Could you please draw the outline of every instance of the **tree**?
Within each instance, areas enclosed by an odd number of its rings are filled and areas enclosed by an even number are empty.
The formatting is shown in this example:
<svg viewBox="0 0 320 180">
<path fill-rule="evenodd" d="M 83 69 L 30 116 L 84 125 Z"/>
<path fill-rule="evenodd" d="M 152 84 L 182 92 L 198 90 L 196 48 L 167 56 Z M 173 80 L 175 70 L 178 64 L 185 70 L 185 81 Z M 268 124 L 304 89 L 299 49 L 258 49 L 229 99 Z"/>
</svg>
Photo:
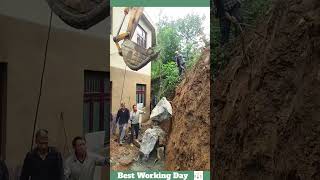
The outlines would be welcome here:
<svg viewBox="0 0 320 180">
<path fill-rule="evenodd" d="M 161 61 L 165 63 L 166 63 L 173 59 L 175 51 L 178 50 L 181 42 L 181 37 L 179 36 L 174 28 L 169 26 L 166 26 L 159 30 L 158 35 L 158 40 L 157 47 L 160 51 L 159 59 L 163 60 Z"/>
<path fill-rule="evenodd" d="M 197 14 L 189 14 L 184 17 L 177 20 L 171 20 L 167 17 L 161 18 L 158 24 L 157 46 L 160 51 L 161 49 L 160 59 L 162 59 L 164 63 L 166 63 L 171 60 L 173 60 L 175 50 L 179 50 L 188 60 L 193 58 L 194 52 L 196 52 L 207 43 L 208 40 L 204 39 L 205 36 L 203 30 L 204 30 L 203 25 L 203 21 L 205 20 L 205 16 L 201 16 Z"/>
<path fill-rule="evenodd" d="M 152 62 L 152 76 L 153 84 L 154 88 L 153 93 L 160 98 L 164 96 L 168 97 L 172 97 L 174 93 L 176 87 L 180 81 L 177 65 L 174 61 L 175 51 L 179 50 L 186 59 L 188 68 L 192 67 L 196 62 L 200 55 L 200 48 L 204 46 L 206 40 L 204 37 L 203 26 L 202 26 L 205 16 L 201 16 L 196 14 L 189 14 L 182 18 L 175 20 L 171 20 L 167 17 L 159 17 L 159 21 L 157 25 L 158 29 L 157 34 L 157 48 L 160 52 L 157 60 Z"/>
</svg>

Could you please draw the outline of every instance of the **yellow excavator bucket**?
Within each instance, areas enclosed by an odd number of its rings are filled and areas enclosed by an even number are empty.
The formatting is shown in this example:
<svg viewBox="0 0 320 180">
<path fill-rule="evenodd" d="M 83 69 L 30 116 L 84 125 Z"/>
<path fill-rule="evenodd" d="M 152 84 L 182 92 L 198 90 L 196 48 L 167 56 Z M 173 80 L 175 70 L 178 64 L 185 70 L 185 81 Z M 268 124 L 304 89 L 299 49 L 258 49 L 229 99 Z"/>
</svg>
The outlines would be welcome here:
<svg viewBox="0 0 320 180">
<path fill-rule="evenodd" d="M 157 52 L 151 47 L 147 49 L 146 49 L 134 42 L 126 38 L 122 44 L 122 54 L 124 61 L 129 68 L 136 71 L 140 69 L 146 65 L 151 61 L 157 58 L 159 52 Z"/>
</svg>

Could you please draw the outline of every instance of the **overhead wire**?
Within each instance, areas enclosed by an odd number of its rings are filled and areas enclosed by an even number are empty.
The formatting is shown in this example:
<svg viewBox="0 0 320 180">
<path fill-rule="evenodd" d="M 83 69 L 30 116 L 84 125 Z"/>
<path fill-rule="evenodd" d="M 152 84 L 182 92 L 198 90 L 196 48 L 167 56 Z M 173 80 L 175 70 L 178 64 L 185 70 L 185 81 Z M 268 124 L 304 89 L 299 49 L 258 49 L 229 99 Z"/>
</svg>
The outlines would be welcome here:
<svg viewBox="0 0 320 180">
<path fill-rule="evenodd" d="M 52 19 L 53 13 L 51 9 L 49 21 L 49 25 L 48 29 L 46 42 L 44 54 L 43 63 L 42 71 L 41 76 L 39 91 L 38 98 L 37 102 L 35 115 L 34 120 L 33 127 L 32 140 L 30 149 L 32 150 L 33 148 L 35 132 L 36 127 L 38 119 L 39 109 L 41 100 L 43 85 L 45 70 L 46 70 L 47 58 L 48 48 L 50 37 L 52 26 Z"/>
<path fill-rule="evenodd" d="M 124 75 L 122 87 L 120 101 L 120 103 L 122 103 L 123 95 L 124 86 L 126 78 L 127 68 L 126 64 L 125 66 Z"/>
</svg>

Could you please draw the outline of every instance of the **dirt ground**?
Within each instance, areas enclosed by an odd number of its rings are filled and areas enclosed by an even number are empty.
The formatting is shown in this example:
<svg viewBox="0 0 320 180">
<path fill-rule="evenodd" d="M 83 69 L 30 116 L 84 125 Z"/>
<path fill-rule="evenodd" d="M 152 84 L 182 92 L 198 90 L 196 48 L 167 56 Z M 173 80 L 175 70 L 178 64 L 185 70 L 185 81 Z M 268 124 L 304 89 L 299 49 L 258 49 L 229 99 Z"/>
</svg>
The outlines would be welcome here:
<svg viewBox="0 0 320 180">
<path fill-rule="evenodd" d="M 121 146 L 120 146 L 118 142 L 116 142 L 117 137 L 114 134 L 111 138 L 110 147 L 111 165 L 111 169 L 117 171 L 125 171 L 129 170 L 136 171 L 157 170 L 164 170 L 164 161 L 159 161 L 155 164 L 154 162 L 156 158 L 156 154 L 153 152 L 150 156 L 149 160 L 145 162 L 146 161 L 139 161 L 138 158 L 139 152 L 139 148 L 135 146 L 131 146 L 130 144 L 126 143 Z M 150 125 L 150 123 L 146 123 L 142 128 L 142 132 L 144 132 Z"/>
<path fill-rule="evenodd" d="M 173 114 L 170 133 L 169 134 L 168 143 L 166 151 L 166 170 L 209 170 L 210 166 L 210 109 L 210 65 L 209 61 L 210 55 L 210 50 L 206 50 L 193 70 L 187 73 L 185 78 L 176 89 L 175 97 L 172 102 Z"/>
<path fill-rule="evenodd" d="M 213 179 L 220 179 L 229 180 L 238 179 L 255 180 L 259 179 L 274 180 L 312 180 L 320 179 L 320 0 L 277 0 L 273 5 L 269 12 L 262 18 L 256 29 L 257 34 L 252 31 L 245 34 L 245 46 L 238 40 L 230 54 L 231 59 L 226 68 L 219 74 L 212 87 L 212 143 L 212 165 Z"/>
<path fill-rule="evenodd" d="M 136 159 L 138 155 L 138 148 L 134 146 L 135 147 L 130 146 L 129 144 L 125 144 L 121 146 L 120 146 L 118 142 L 114 141 L 116 140 L 116 136 L 112 136 L 110 143 L 110 150 L 111 162 L 111 166 L 112 170 L 122 171 L 124 170 L 128 170 L 134 161 L 135 157 Z"/>
</svg>

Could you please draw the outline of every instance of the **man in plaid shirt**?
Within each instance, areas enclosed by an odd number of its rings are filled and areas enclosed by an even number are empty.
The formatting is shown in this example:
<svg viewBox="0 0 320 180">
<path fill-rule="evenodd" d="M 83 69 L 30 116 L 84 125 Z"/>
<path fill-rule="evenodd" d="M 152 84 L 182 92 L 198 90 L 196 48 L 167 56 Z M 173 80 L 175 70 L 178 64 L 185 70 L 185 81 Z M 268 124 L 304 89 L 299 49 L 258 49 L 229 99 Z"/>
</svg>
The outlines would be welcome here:
<svg viewBox="0 0 320 180">
<path fill-rule="evenodd" d="M 226 18 L 228 17 L 227 14 L 233 17 L 240 23 L 241 21 L 240 9 L 240 5 L 241 5 L 239 0 L 214 0 L 214 3 L 217 10 L 217 14 L 216 14 L 220 21 L 221 41 L 221 46 L 225 45 L 224 44 L 228 43 L 229 39 L 229 35 L 231 27 L 231 23 L 230 19 Z M 237 26 L 235 24 L 235 34 L 236 36 L 239 34 L 239 30 Z"/>
</svg>

